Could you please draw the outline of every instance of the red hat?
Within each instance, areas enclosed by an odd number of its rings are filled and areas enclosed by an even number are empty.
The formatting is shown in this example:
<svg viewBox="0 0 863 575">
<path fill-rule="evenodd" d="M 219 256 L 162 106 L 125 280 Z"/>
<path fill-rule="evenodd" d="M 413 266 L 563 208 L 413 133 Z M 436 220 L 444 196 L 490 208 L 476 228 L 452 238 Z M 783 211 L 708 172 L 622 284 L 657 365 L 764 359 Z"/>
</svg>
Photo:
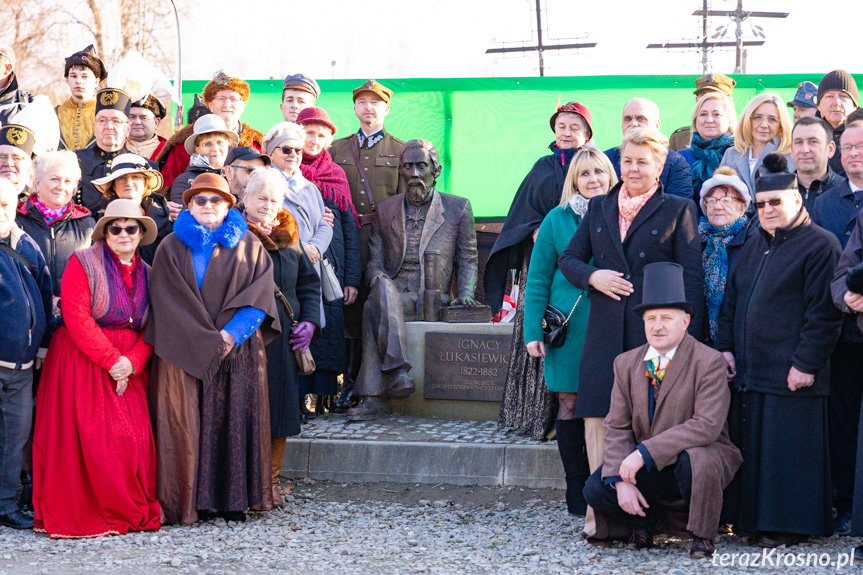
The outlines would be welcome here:
<svg viewBox="0 0 863 575">
<path fill-rule="evenodd" d="M 331 130 L 334 136 L 336 132 L 336 126 L 331 122 L 327 113 L 323 108 L 317 107 L 309 107 L 302 110 L 297 116 L 296 123 L 301 125 L 312 124 L 317 124 L 325 126 Z"/>
<path fill-rule="evenodd" d="M 582 104 L 575 102 L 569 102 L 559 107 L 555 113 L 550 117 L 550 125 L 553 132 L 557 116 L 561 113 L 574 113 L 579 115 L 586 121 L 588 132 L 588 139 L 592 139 L 592 118 L 588 109 Z"/>
</svg>

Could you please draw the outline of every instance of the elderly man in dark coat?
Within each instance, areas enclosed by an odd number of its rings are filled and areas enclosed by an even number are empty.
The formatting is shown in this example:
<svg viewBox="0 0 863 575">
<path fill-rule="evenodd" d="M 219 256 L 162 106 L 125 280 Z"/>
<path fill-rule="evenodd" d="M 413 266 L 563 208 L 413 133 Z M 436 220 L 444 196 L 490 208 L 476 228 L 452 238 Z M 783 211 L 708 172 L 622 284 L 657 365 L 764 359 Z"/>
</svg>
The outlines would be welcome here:
<svg viewBox="0 0 863 575">
<path fill-rule="evenodd" d="M 683 499 L 688 510 L 687 530 L 694 536 L 690 554 L 694 558 L 706 558 L 714 553 L 724 489 L 730 482 L 742 459 L 738 450 L 729 439 L 726 423 L 730 400 L 722 354 L 698 342 L 686 333 L 694 307 L 685 300 L 682 265 L 669 262 L 657 262 L 644 267 L 644 302 L 634 310 L 642 315 L 648 343 L 618 356 L 614 364 L 615 380 L 609 413 L 605 420 L 605 464 L 592 475 L 584 489 L 585 497 L 597 514 L 597 534 L 590 541 L 594 544 L 608 536 L 608 521 L 623 521 L 631 530 L 628 547 L 636 549 L 652 547 L 652 532 L 659 520 L 659 502 Z"/>
<path fill-rule="evenodd" d="M 741 472 L 726 492 L 725 520 L 738 530 L 752 534 L 763 548 L 797 544 L 809 537 L 832 534 L 831 487 L 828 435 L 829 358 L 839 338 L 842 319 L 831 298 L 830 285 L 841 251 L 837 237 L 811 222 L 798 189 L 797 177 L 788 171 L 783 156 L 771 152 L 763 161 L 768 171 L 756 180 L 755 196 L 761 230 L 747 240 L 728 285 L 720 319 L 716 348 L 724 353 L 728 366 L 728 379 L 734 381 L 729 423 L 730 436 L 744 456 Z"/>
<path fill-rule="evenodd" d="M 424 254 L 433 251 L 440 253 L 439 271 L 442 290 L 442 305 L 471 306 L 476 304 L 473 296 L 477 278 L 478 257 L 474 222 L 469 200 L 437 191 L 434 186 L 441 169 L 437 151 L 429 141 L 413 140 L 406 143 L 400 159 L 399 173 L 406 183 L 407 191 L 387 199 L 379 204 L 369 242 L 369 260 L 366 275 L 371 291 L 363 310 L 363 357 L 356 388 L 364 402 L 346 412 L 348 421 L 370 420 L 390 413 L 389 398 L 408 398 L 416 386 L 408 374 L 411 367 L 407 355 L 404 321 L 422 319 L 423 289 L 425 285 Z M 455 294 L 449 291 L 455 276 Z"/>
</svg>

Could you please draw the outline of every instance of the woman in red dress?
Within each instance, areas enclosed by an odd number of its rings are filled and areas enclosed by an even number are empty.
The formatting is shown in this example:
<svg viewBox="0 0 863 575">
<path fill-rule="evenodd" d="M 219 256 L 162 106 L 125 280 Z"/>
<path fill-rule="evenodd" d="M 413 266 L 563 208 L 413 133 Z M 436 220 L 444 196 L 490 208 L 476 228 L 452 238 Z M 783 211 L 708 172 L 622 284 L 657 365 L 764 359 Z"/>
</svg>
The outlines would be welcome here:
<svg viewBox="0 0 863 575">
<path fill-rule="evenodd" d="M 160 528 L 160 506 L 156 499 L 156 456 L 147 400 L 149 381 L 147 366 L 153 348 L 144 341 L 144 330 L 149 310 L 149 269 L 135 250 L 156 240 L 157 227 L 134 200 L 117 199 L 109 204 L 93 233 L 94 246 L 76 251 L 69 261 L 61 283 L 63 326 L 58 328 L 47 355 L 36 399 L 37 410 L 33 443 L 35 531 L 49 534 L 53 538 L 77 538 L 124 534 L 134 530 L 155 530 Z"/>
</svg>

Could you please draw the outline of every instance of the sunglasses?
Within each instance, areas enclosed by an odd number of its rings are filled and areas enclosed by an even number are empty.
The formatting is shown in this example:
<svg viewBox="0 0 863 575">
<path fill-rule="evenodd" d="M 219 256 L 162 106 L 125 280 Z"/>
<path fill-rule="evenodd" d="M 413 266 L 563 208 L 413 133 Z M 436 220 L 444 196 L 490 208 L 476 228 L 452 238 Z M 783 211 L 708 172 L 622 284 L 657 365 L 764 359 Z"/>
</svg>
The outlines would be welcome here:
<svg viewBox="0 0 863 575">
<path fill-rule="evenodd" d="M 301 155 L 303 151 L 303 147 L 298 147 L 296 148 L 288 146 L 280 146 L 279 148 L 284 155 L 289 156 L 292 152 L 297 155 Z"/>
<path fill-rule="evenodd" d="M 140 230 L 140 225 L 120 226 L 111 225 L 106 228 L 109 235 L 114 236 L 118 236 L 125 231 L 129 236 L 133 236 L 137 234 Z"/>
<path fill-rule="evenodd" d="M 777 207 L 783 204 L 783 198 L 774 198 L 769 200 L 763 201 L 759 201 L 755 202 L 755 205 L 758 210 L 762 209 L 768 204 L 773 207 Z"/>
<path fill-rule="evenodd" d="M 219 196 L 213 197 L 208 197 L 196 196 L 192 198 L 193 202 L 199 206 L 203 207 L 209 202 L 215 206 L 219 205 L 226 201 L 223 197 Z"/>
</svg>

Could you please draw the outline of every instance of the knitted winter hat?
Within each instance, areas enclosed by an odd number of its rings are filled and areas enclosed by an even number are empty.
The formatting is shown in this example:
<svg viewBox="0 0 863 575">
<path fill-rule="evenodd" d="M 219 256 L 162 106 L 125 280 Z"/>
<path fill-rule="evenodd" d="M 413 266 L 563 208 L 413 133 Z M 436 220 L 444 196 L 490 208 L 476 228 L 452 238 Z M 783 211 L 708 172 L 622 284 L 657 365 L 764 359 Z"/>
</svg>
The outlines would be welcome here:
<svg viewBox="0 0 863 575">
<path fill-rule="evenodd" d="M 787 172 L 788 167 L 787 160 L 783 155 L 776 152 L 771 152 L 764 157 L 763 163 L 758 172 L 755 183 L 755 193 L 771 191 L 792 190 L 798 190 L 798 186 L 796 174 Z"/>
<path fill-rule="evenodd" d="M 841 91 L 848 95 L 852 100 L 854 106 L 858 106 L 859 97 L 858 88 L 855 80 L 849 73 L 843 70 L 834 70 L 823 76 L 819 83 L 818 88 L 817 99 L 820 102 L 823 95 L 831 91 Z"/>
</svg>

